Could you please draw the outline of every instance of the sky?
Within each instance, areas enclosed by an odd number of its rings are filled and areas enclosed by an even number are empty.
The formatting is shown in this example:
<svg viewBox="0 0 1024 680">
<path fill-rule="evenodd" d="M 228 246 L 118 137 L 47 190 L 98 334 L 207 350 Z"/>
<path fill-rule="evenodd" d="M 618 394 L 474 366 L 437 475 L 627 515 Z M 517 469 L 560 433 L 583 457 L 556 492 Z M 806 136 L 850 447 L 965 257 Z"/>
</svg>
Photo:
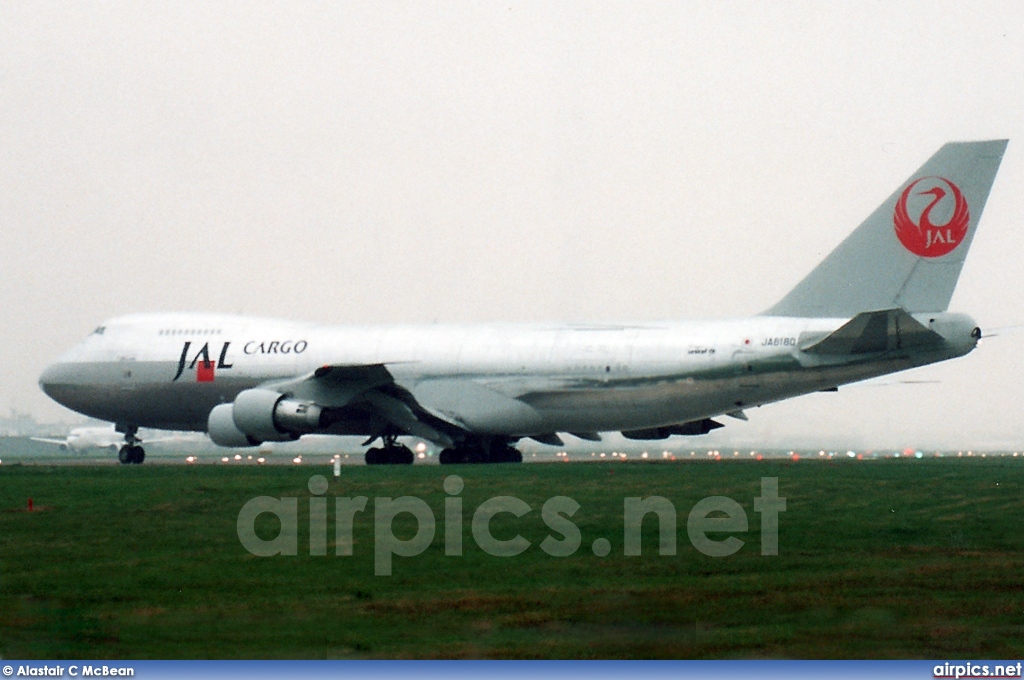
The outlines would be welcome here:
<svg viewBox="0 0 1024 680">
<path fill-rule="evenodd" d="M 735 317 L 756 314 L 777 301 L 946 140 L 1011 139 L 950 309 L 971 313 L 984 329 L 1024 324 L 1024 235 L 1019 228 L 1024 197 L 1024 4 L 929 2 L 574 2 L 316 3 L 310 2 L 0 3 L 0 412 L 13 408 L 45 420 L 72 419 L 35 384 L 42 368 L 108 317 L 139 311 L 199 310 L 250 314 L 327 323 L 608 321 Z M 903 374 L 922 383 L 853 387 L 753 410 L 748 423 L 728 422 L 737 438 L 847 439 L 882 446 L 1024 446 L 1024 366 L 1013 334 L 988 339 L 969 357 Z"/>
</svg>

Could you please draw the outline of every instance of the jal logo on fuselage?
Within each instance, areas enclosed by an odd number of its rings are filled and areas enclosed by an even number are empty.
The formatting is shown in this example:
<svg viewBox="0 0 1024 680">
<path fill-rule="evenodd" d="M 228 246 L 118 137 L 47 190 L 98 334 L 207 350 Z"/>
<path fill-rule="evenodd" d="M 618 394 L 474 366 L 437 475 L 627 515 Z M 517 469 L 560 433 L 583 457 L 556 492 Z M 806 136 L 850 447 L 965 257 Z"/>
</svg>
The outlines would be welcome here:
<svg viewBox="0 0 1024 680">
<path fill-rule="evenodd" d="M 208 342 L 195 350 L 191 341 L 185 341 L 178 362 L 177 370 L 172 382 L 179 380 L 186 370 L 196 370 L 196 382 L 214 382 L 217 370 L 225 370 L 233 368 L 234 364 L 228 362 L 228 353 L 232 341 L 226 341 L 221 344 L 216 361 L 212 358 L 217 351 L 215 342 L 213 349 Z M 302 354 L 308 348 L 308 342 L 304 340 L 276 340 L 264 341 L 250 340 L 243 345 L 243 352 L 247 355 L 292 354 Z"/>
<path fill-rule="evenodd" d="M 226 340 L 222 345 L 216 363 L 211 358 L 209 343 L 204 343 L 195 353 L 189 362 L 191 341 L 185 341 L 179 358 L 177 370 L 172 382 L 177 381 L 182 375 L 186 367 L 190 370 L 196 369 L 196 382 L 213 382 L 215 378 L 215 369 L 231 369 L 234 365 L 227 362 L 227 356 L 231 342 Z"/>
</svg>

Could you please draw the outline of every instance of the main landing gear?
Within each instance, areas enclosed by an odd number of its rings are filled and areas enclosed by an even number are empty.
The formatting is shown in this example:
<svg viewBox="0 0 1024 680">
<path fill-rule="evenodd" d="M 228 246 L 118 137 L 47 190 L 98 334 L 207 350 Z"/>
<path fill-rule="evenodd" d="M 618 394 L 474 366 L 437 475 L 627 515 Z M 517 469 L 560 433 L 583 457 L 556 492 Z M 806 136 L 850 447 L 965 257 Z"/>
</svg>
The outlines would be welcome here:
<svg viewBox="0 0 1024 680">
<path fill-rule="evenodd" d="M 407 447 L 397 443 L 396 437 L 392 435 L 382 437 L 382 446 L 369 449 L 365 455 L 365 461 L 367 465 L 411 465 L 414 461 L 414 453 Z"/>
<path fill-rule="evenodd" d="M 124 428 L 125 439 L 125 443 L 120 449 L 118 453 L 118 459 L 121 464 L 142 464 L 145 458 L 145 452 L 141 445 L 141 441 L 137 437 L 137 426 L 128 426 Z"/>
<path fill-rule="evenodd" d="M 455 464 L 522 463 L 522 454 L 507 440 L 499 438 L 491 439 L 467 440 L 460 443 L 457 447 L 443 450 L 439 456 L 439 461 L 442 465 Z"/>
<path fill-rule="evenodd" d="M 490 438 L 466 439 L 453 448 L 443 450 L 439 456 L 439 462 L 444 465 L 453 464 L 522 463 L 522 455 L 507 439 L 496 437 Z M 382 436 L 382 446 L 368 449 L 365 455 L 366 465 L 411 465 L 414 461 L 414 454 L 410 449 L 397 443 L 395 435 Z"/>
</svg>

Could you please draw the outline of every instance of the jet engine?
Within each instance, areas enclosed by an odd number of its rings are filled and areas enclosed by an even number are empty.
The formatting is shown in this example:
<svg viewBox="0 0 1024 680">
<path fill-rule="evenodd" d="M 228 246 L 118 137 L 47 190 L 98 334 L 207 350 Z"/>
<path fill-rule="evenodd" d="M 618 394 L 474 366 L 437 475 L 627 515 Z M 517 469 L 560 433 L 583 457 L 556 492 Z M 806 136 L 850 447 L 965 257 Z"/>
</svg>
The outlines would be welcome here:
<svg viewBox="0 0 1024 680">
<path fill-rule="evenodd" d="M 229 447 L 255 446 L 267 441 L 286 441 L 298 439 L 300 435 L 321 430 L 322 409 L 314 403 L 289 399 L 286 395 L 270 390 L 256 388 L 242 391 L 232 404 L 221 404 L 213 409 L 208 418 L 208 430 L 210 437 L 217 445 Z"/>
</svg>

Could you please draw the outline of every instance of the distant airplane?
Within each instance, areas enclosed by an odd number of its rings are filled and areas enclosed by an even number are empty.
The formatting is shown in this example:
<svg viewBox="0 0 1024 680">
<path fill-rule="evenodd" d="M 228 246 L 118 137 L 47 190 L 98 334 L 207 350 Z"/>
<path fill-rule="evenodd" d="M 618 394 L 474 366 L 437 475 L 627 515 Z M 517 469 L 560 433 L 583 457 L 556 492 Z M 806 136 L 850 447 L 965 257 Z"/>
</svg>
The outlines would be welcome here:
<svg viewBox="0 0 1024 680">
<path fill-rule="evenodd" d="M 34 441 L 57 445 L 63 450 L 67 450 L 74 453 L 84 453 L 95 450 L 109 450 L 113 453 L 119 453 L 124 443 L 124 434 L 116 430 L 115 426 L 111 424 L 106 426 L 87 426 L 72 428 L 66 438 L 29 437 Z M 158 443 L 175 441 L 179 442 L 190 441 L 193 435 L 175 435 L 155 438 L 147 438 L 147 443 Z"/>
<path fill-rule="evenodd" d="M 122 462 L 142 462 L 144 454 L 136 434 L 140 426 L 179 430 L 205 430 L 221 446 L 245 447 L 312 434 L 359 435 L 383 444 L 366 452 L 366 463 L 412 464 L 415 455 L 397 439 L 411 435 L 441 446 L 440 463 L 521 461 L 514 444 L 524 437 L 558 445 L 561 432 L 592 440 L 601 432 L 620 431 L 629 439 L 663 439 L 675 435 L 700 435 L 723 426 L 712 418 L 723 415 L 745 419 L 744 409 L 965 355 L 975 347 L 982 333 L 970 316 L 946 311 L 1007 143 L 1002 140 L 945 144 L 783 299 L 757 317 L 716 321 L 581 325 L 375 326 L 329 327 L 275 320 L 205 314 L 143 314 L 110 319 L 43 372 L 40 387 L 57 402 L 92 417 L 115 422 L 124 439 Z"/>
<path fill-rule="evenodd" d="M 109 449 L 116 454 L 124 442 L 124 435 L 116 431 L 114 425 L 108 426 L 84 427 L 73 428 L 65 438 L 30 437 L 34 441 L 57 445 L 63 450 L 67 450 L 76 453 L 84 453 L 91 450 L 104 449 Z"/>
</svg>

